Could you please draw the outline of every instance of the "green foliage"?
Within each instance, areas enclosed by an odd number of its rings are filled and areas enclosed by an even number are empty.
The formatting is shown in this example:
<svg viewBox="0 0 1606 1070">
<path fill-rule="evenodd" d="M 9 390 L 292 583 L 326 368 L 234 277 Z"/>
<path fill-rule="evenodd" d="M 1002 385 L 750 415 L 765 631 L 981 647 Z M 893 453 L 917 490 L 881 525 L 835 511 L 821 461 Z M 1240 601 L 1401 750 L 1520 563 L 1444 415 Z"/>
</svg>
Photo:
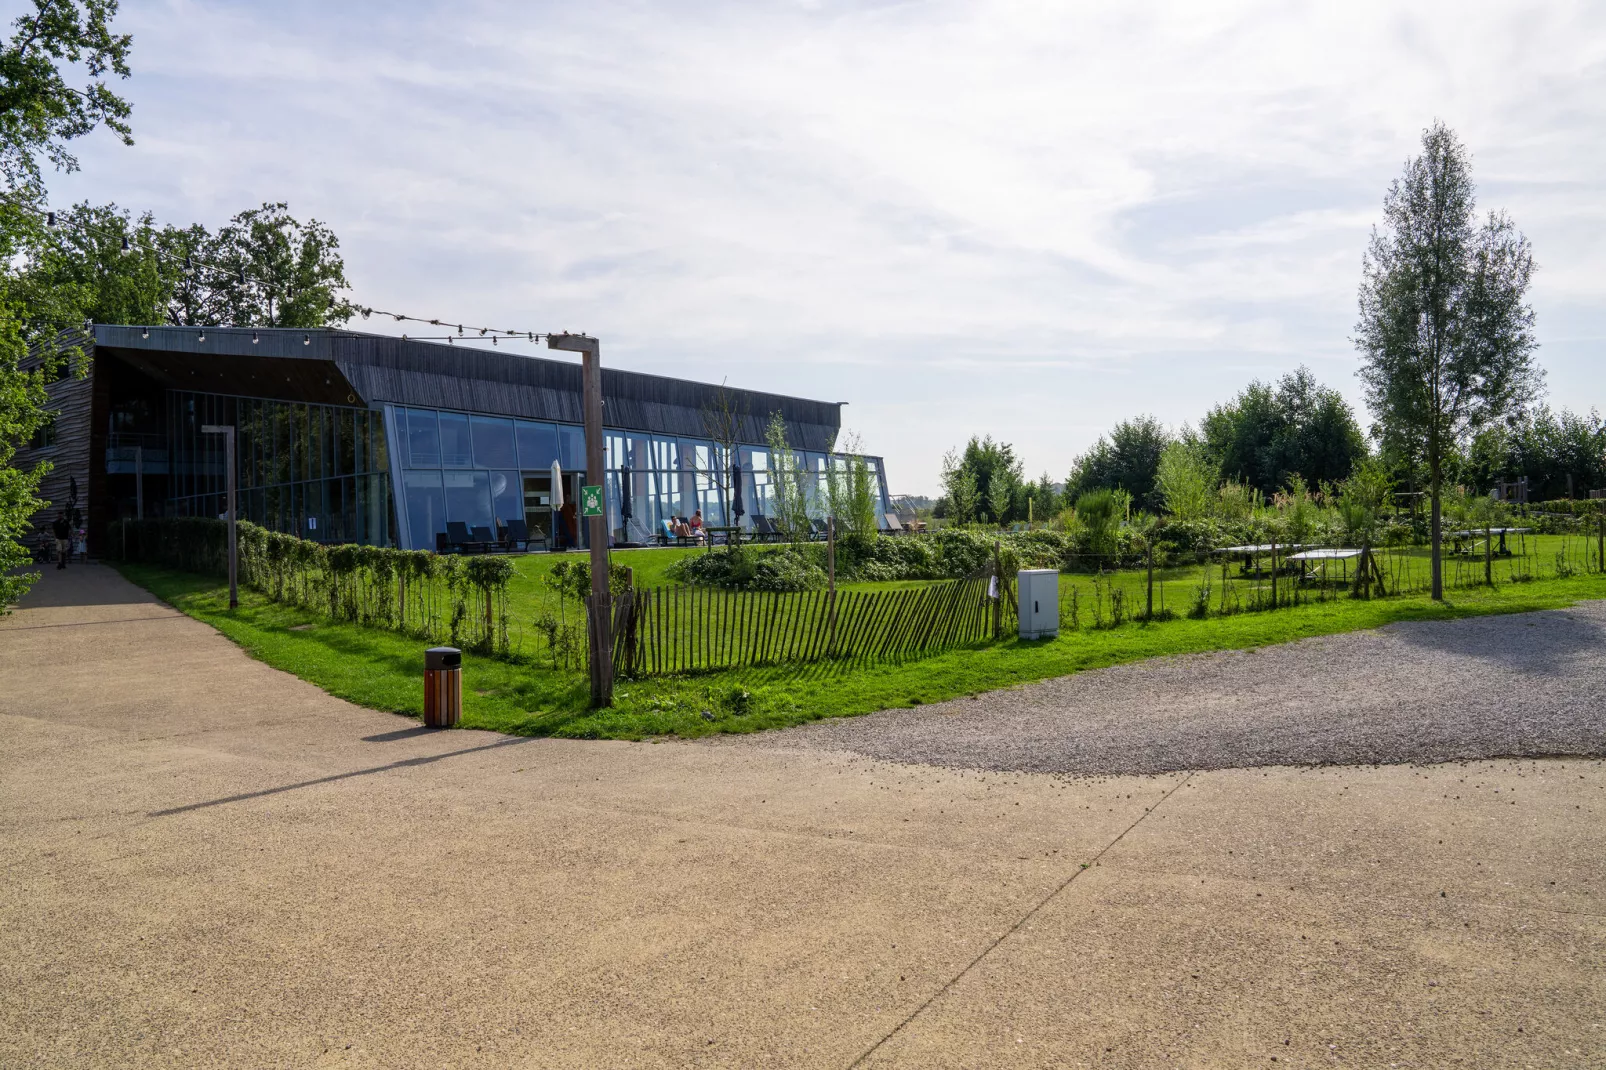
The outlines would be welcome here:
<svg viewBox="0 0 1606 1070">
<path fill-rule="evenodd" d="M 1583 415 L 1564 410 L 1559 413 L 1544 405 L 1530 411 L 1520 412 L 1474 435 L 1467 450 L 1448 471 L 1449 480 L 1483 490 L 1491 489 L 1497 482 L 1528 478 L 1530 500 L 1576 498 L 1587 500 L 1588 491 L 1606 489 L 1606 422 L 1597 411 Z"/>
<path fill-rule="evenodd" d="M 1152 510 L 1162 508 L 1164 503 L 1156 483 L 1161 456 L 1173 438 L 1153 416 L 1143 416 L 1117 424 L 1108 437 L 1101 437 L 1088 452 L 1077 458 L 1066 484 L 1066 495 L 1081 513 L 1081 497 L 1095 490 L 1120 490 L 1125 492 L 1133 504 Z"/>
<path fill-rule="evenodd" d="M 1085 534 L 1085 545 L 1088 553 L 1108 557 L 1116 552 L 1117 532 L 1126 515 L 1131 500 L 1124 491 L 1101 488 L 1084 492 L 1076 500 L 1076 513 Z"/>
<path fill-rule="evenodd" d="M 807 539 L 810 533 L 808 488 L 810 476 L 802 457 L 793 450 L 788 441 L 784 417 L 778 410 L 772 413 L 766 427 L 766 439 L 769 449 L 769 468 L 776 520 L 791 542 L 799 543 Z"/>
<path fill-rule="evenodd" d="M 990 437 L 972 437 L 962 451 L 950 451 L 944 458 L 943 477 L 945 501 L 944 515 L 956 523 L 990 523 L 997 525 L 1025 519 L 1026 499 L 1022 493 L 1022 466 L 1011 445 L 995 441 Z"/>
<path fill-rule="evenodd" d="M 1391 455 L 1426 467 L 1434 531 L 1433 596 L 1443 594 L 1437 534 L 1445 464 L 1473 433 L 1518 410 L 1538 393 L 1542 374 L 1535 362 L 1534 312 L 1525 299 L 1534 266 L 1530 244 L 1504 213 L 1493 213 L 1478 223 L 1468 153 L 1447 126 L 1438 122 L 1423 133 L 1422 155 L 1408 162 L 1404 174 L 1392 184 L 1384 200 L 1385 228 L 1374 232 L 1364 262 L 1355 342 L 1362 355 L 1361 378 L 1377 422 L 1374 432 Z"/>
<path fill-rule="evenodd" d="M 1168 445 L 1162 453 L 1156 476 L 1156 484 L 1166 510 L 1174 518 L 1181 521 L 1198 520 L 1211 514 L 1216 499 L 1217 470 L 1203 450 L 1195 445 L 1178 441 Z"/>
<path fill-rule="evenodd" d="M 824 587 L 827 581 L 827 573 L 813 558 L 812 547 L 792 546 L 782 548 L 764 549 L 739 544 L 724 549 L 682 558 L 669 568 L 667 575 L 674 582 L 738 589 L 774 591 L 801 591 Z"/>
<path fill-rule="evenodd" d="M 507 557 L 441 557 L 427 552 L 358 545 L 325 545 L 242 522 L 237 523 L 239 582 L 272 600 L 311 610 L 331 620 L 365 625 L 505 656 L 511 653 L 506 594 L 515 570 Z M 203 575 L 224 576 L 227 571 L 227 523 L 213 518 L 185 517 L 124 521 L 109 531 L 113 549 L 122 560 L 161 565 Z"/>
<path fill-rule="evenodd" d="M 15 18 L 13 35 L 0 48 L 0 173 L 9 189 L 0 202 L 0 613 L 16 602 L 34 581 L 32 573 L 16 571 L 30 559 L 22 543 L 34 514 L 48 504 L 37 497 L 39 483 L 50 467 L 42 463 L 24 471 L 11 463 L 17 446 L 52 418 L 45 389 L 66 354 L 57 353 L 56 336 L 60 329 L 83 322 L 72 295 L 33 293 L 19 283 L 17 265 L 45 230 L 34 210 L 43 196 L 41 157 L 63 172 L 78 169 L 66 144 L 104 125 L 129 144 L 128 104 L 108 89 L 107 75 L 126 77 L 130 37 L 113 33 L 110 24 L 118 9 L 115 0 L 33 0 L 32 10 Z M 44 362 L 36 365 L 29 360 L 29 345 L 43 342 Z M 82 90 L 67 84 L 79 69 L 87 78 Z M 86 370 L 82 360 L 75 362 L 80 375 Z"/>
<path fill-rule="evenodd" d="M 112 32 L 111 23 L 118 10 L 117 0 L 33 0 L 33 10 L 16 18 L 12 37 L 0 49 L 0 172 L 10 187 L 37 187 L 42 179 L 38 158 L 42 156 L 60 171 L 77 171 L 77 159 L 68 151 L 67 143 L 104 125 L 128 145 L 133 142 L 127 122 L 131 106 L 108 88 L 107 75 L 127 78 L 131 36 Z M 68 71 L 80 66 L 89 79 L 82 90 L 68 84 Z"/>
<path fill-rule="evenodd" d="M 1230 402 L 1212 408 L 1200 425 L 1204 447 L 1223 475 L 1270 495 L 1286 485 L 1291 476 L 1298 475 L 1314 486 L 1347 478 L 1355 464 L 1367 455 L 1366 442 L 1351 409 L 1338 391 L 1319 385 L 1308 368 L 1301 367 L 1274 385 L 1254 381 Z"/>
</svg>

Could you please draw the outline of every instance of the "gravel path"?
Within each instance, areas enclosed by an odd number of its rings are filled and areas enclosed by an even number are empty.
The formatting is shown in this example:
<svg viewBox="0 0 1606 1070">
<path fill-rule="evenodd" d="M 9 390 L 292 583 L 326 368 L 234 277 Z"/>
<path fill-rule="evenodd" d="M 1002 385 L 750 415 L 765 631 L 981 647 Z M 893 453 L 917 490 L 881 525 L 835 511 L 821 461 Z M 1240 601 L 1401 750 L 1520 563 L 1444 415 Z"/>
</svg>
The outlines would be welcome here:
<svg viewBox="0 0 1606 1070">
<path fill-rule="evenodd" d="M 838 719 L 742 739 L 739 745 L 850 751 L 884 760 L 961 768 L 1076 774 L 1136 774 L 1273 765 L 1423 763 L 1511 756 L 1606 756 L 1606 602 L 1598 601 L 1559 611 L 1404 624 L 1248 651 L 1180 656 L 1095 671 L 951 702 Z"/>
</svg>

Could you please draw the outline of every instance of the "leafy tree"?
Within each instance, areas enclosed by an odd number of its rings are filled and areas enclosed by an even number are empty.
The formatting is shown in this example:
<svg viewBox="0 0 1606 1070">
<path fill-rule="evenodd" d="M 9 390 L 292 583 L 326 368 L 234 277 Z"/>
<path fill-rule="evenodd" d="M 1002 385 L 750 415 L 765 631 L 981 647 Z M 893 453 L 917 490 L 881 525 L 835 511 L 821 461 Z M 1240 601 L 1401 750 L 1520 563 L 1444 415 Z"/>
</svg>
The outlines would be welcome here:
<svg viewBox="0 0 1606 1070">
<path fill-rule="evenodd" d="M 1156 485 L 1166 510 L 1179 520 L 1186 521 L 1204 518 L 1211 514 L 1215 501 L 1219 472 L 1202 447 L 1177 440 L 1169 445 L 1162 452 L 1156 475 Z"/>
<path fill-rule="evenodd" d="M 1088 452 L 1077 458 L 1066 484 L 1066 496 L 1075 504 L 1087 492 L 1100 488 L 1124 490 L 1139 507 L 1154 510 L 1161 508 L 1163 501 L 1155 486 L 1161 454 L 1174 439 L 1153 416 L 1142 416 L 1135 419 L 1118 423 L 1107 438 L 1101 437 Z"/>
<path fill-rule="evenodd" d="M 43 463 L 26 472 L 12 465 L 15 449 L 50 418 L 45 385 L 54 378 L 61 358 L 51 346 L 41 367 L 29 363 L 29 342 L 56 338 L 56 329 L 70 323 L 75 302 L 52 295 L 41 304 L 20 281 L 13 265 L 42 232 L 34 208 L 42 196 L 41 156 L 59 170 L 76 170 L 77 162 L 66 146 L 104 124 L 128 144 L 130 106 L 106 87 L 107 74 L 126 77 L 130 37 L 111 33 L 110 24 L 117 8 L 115 0 L 34 0 L 33 10 L 13 21 L 14 34 L 0 48 L 0 176 L 8 187 L 0 199 L 0 610 L 14 603 L 30 586 L 36 574 L 17 571 L 29 558 L 21 540 L 33 515 L 48 504 L 37 497 L 39 482 L 49 469 Z M 74 89 L 67 81 L 71 69 L 80 64 L 88 78 L 85 89 Z"/>
<path fill-rule="evenodd" d="M 126 122 L 132 108 L 107 86 L 107 76 L 129 77 L 127 59 L 132 37 L 111 32 L 111 22 L 118 9 L 117 0 L 33 0 L 33 11 L 15 19 L 13 36 L 0 49 L 0 173 L 13 191 L 26 187 L 38 192 L 42 179 L 38 158 L 42 156 L 60 171 L 77 171 L 78 161 L 68 150 L 68 143 L 104 125 L 131 146 L 131 131 Z M 88 80 L 82 90 L 69 85 L 65 69 L 81 66 Z"/>
<path fill-rule="evenodd" d="M 795 544 L 806 540 L 809 530 L 807 483 L 808 472 L 803 460 L 789 445 L 784 418 L 780 411 L 772 412 L 766 428 L 766 436 L 769 452 L 769 474 L 775 502 L 776 516 L 790 541 Z"/>
<path fill-rule="evenodd" d="M 1320 385 L 1308 368 L 1302 366 L 1275 384 L 1253 382 L 1231 401 L 1211 409 L 1201 424 L 1203 442 L 1225 476 L 1245 483 L 1268 495 L 1285 486 L 1291 476 L 1298 475 L 1315 485 L 1343 480 L 1367 451 L 1364 437 L 1351 409 L 1338 391 Z"/>
<path fill-rule="evenodd" d="M 949 517 L 959 523 L 986 521 L 999 524 L 1023 518 L 1024 514 L 1016 516 L 1016 506 L 1024 510 L 1024 499 L 1019 496 L 1023 478 L 1021 461 L 1017 460 L 1012 445 L 995 441 L 989 436 L 984 438 L 972 437 L 962 451 L 951 451 L 945 456 L 943 478 Z"/>
<path fill-rule="evenodd" d="M 1486 492 L 1498 481 L 1528 478 L 1530 500 L 1546 500 L 1568 496 L 1586 497 L 1589 490 L 1606 488 L 1606 423 L 1597 411 L 1584 415 L 1564 410 L 1556 412 L 1543 405 L 1531 412 L 1515 415 L 1476 434 L 1449 478 Z"/>
<path fill-rule="evenodd" d="M 1503 213 L 1493 212 L 1478 224 L 1468 153 L 1449 128 L 1438 122 L 1423 132 L 1421 155 L 1409 161 L 1384 198 L 1384 229 L 1374 230 L 1364 262 L 1355 342 L 1363 357 L 1361 376 L 1377 424 L 1373 434 L 1399 455 L 1420 461 L 1427 468 L 1432 555 L 1431 594 L 1442 600 L 1441 501 L 1445 463 L 1472 434 L 1520 408 L 1539 392 L 1542 374 L 1534 362 L 1533 313 L 1525 298 L 1534 266 L 1529 242 Z"/>
<path fill-rule="evenodd" d="M 223 310 L 217 322 L 226 324 L 305 328 L 338 325 L 349 319 L 357 309 L 341 295 L 349 288 L 336 236 L 327 226 L 314 219 L 303 224 L 289 214 L 287 204 L 280 202 L 241 212 L 208 243 L 206 259 L 214 266 L 206 283 Z"/>
<path fill-rule="evenodd" d="M 1019 491 L 1019 499 L 1013 508 L 1013 515 L 1018 519 L 1041 521 L 1049 520 L 1057 514 L 1061 507 L 1061 497 L 1051 476 L 1045 470 L 1035 483 L 1023 483 Z"/>
</svg>

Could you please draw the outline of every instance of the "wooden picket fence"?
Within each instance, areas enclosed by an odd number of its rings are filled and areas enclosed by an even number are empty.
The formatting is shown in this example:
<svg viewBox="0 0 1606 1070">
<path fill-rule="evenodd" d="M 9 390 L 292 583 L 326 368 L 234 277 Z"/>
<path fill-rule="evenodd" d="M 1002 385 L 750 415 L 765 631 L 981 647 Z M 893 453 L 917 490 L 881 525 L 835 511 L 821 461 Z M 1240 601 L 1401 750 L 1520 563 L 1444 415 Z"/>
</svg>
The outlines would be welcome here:
<svg viewBox="0 0 1606 1070">
<path fill-rule="evenodd" d="M 997 589 L 991 573 L 914 588 L 865 592 L 798 592 L 730 591 L 690 585 L 632 589 L 610 597 L 615 673 L 623 678 L 748 666 L 840 660 L 859 661 L 919 656 L 1017 631 L 1013 583 L 1008 579 Z M 1002 597 L 990 597 L 989 590 L 998 590 Z"/>
</svg>

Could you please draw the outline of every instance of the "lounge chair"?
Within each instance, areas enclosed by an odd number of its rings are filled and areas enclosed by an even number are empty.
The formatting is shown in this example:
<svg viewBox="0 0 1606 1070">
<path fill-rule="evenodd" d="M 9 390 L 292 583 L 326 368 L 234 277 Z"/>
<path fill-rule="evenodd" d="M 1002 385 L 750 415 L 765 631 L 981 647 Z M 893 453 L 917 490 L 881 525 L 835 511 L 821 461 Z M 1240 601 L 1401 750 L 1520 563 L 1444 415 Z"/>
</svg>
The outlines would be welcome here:
<svg viewBox="0 0 1606 1070">
<path fill-rule="evenodd" d="M 887 525 L 888 533 L 896 535 L 904 533 L 905 529 L 895 513 L 884 514 Z"/>
<path fill-rule="evenodd" d="M 525 520 L 514 518 L 506 521 L 503 526 L 503 545 L 510 550 L 517 546 L 521 546 L 527 552 L 532 538 L 528 530 Z"/>
<path fill-rule="evenodd" d="M 761 514 L 752 516 L 754 534 L 759 541 L 775 541 L 784 537 L 783 533 L 770 518 Z"/>
<path fill-rule="evenodd" d="M 465 552 L 473 540 L 465 522 L 448 522 L 445 540 L 447 551 Z"/>
<path fill-rule="evenodd" d="M 667 546 L 672 544 L 682 546 L 694 545 L 695 541 L 692 537 L 676 533 L 676 524 L 667 518 L 661 521 L 661 531 L 658 536 L 661 545 Z"/>
<path fill-rule="evenodd" d="M 810 522 L 811 537 L 817 540 L 826 540 L 829 536 L 828 526 L 826 521 L 822 519 L 811 519 Z"/>
</svg>

